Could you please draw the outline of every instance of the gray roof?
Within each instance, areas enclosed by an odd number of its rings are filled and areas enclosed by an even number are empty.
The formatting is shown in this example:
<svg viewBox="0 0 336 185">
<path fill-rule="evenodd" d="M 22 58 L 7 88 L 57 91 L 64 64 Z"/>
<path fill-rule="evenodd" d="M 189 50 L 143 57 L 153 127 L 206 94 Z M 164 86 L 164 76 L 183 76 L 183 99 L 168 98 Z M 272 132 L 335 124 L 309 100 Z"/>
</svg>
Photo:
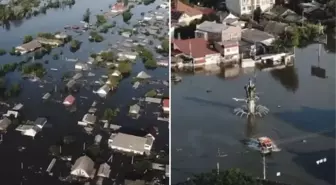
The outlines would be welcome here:
<svg viewBox="0 0 336 185">
<path fill-rule="evenodd" d="M 242 40 L 244 40 L 250 42 L 261 42 L 268 39 L 274 38 L 275 37 L 265 32 L 259 30 L 253 29 L 246 29 L 242 31 Z"/>
<path fill-rule="evenodd" d="M 102 86 L 99 90 L 104 90 L 102 91 L 109 92 L 111 90 L 109 86 L 107 85 Z"/>
<path fill-rule="evenodd" d="M 71 80 L 66 84 L 67 88 L 72 88 L 76 83 L 76 81 L 75 80 Z"/>
<path fill-rule="evenodd" d="M 6 117 L 5 117 L 1 120 L 0 121 L 0 130 L 6 130 L 11 123 L 11 120 Z"/>
<path fill-rule="evenodd" d="M 137 78 L 145 79 L 150 78 L 152 77 L 146 73 L 147 72 L 141 71 L 142 72 L 138 73 Z"/>
<path fill-rule="evenodd" d="M 47 121 L 47 119 L 42 117 L 40 117 L 36 119 L 34 123 L 35 125 L 39 125 L 43 127 Z"/>
<path fill-rule="evenodd" d="M 288 26 L 288 24 L 279 22 L 271 21 L 270 21 L 265 25 L 264 30 L 264 31 L 272 34 L 278 34 L 276 35 L 283 33 L 286 29 Z"/>
<path fill-rule="evenodd" d="M 104 164 L 101 164 L 98 170 L 97 175 L 98 176 L 108 178 L 110 174 L 111 170 L 110 171 L 110 166 L 106 163 L 102 163 Z"/>
<path fill-rule="evenodd" d="M 146 136 L 147 139 L 145 144 L 150 145 L 152 145 L 155 139 L 154 140 L 153 136 L 149 135 Z"/>
<path fill-rule="evenodd" d="M 26 50 L 34 50 L 34 49 L 42 47 L 42 45 L 36 40 L 34 40 L 32 41 L 21 45 L 20 47 L 25 49 Z"/>
<path fill-rule="evenodd" d="M 136 104 L 131 106 L 130 107 L 129 113 L 130 112 L 134 112 L 138 113 L 140 110 L 140 106 Z"/>
<path fill-rule="evenodd" d="M 140 152 L 145 152 L 145 151 L 144 147 L 147 140 L 145 137 L 141 137 L 127 134 L 121 133 L 117 133 L 117 134 L 112 136 L 113 142 L 112 140 L 111 145 L 117 147 L 131 149 Z"/>
<path fill-rule="evenodd" d="M 87 174 L 91 175 L 92 171 L 93 173 L 94 167 L 94 163 L 92 159 L 87 156 L 81 156 L 83 157 L 79 157 L 76 161 L 74 165 L 72 166 L 71 171 L 73 171 L 78 169 L 85 170 L 83 171 L 87 172 Z"/>
<path fill-rule="evenodd" d="M 85 114 L 83 118 L 83 121 L 91 123 L 95 123 L 96 119 L 96 116 L 92 114 Z"/>
<path fill-rule="evenodd" d="M 199 25 L 197 25 L 196 30 L 207 32 L 215 32 L 219 33 L 228 28 L 228 26 L 224 24 L 221 24 L 214 22 L 205 21 Z"/>
<path fill-rule="evenodd" d="M 226 24 L 231 24 L 239 20 L 238 18 L 227 18 L 229 19 L 225 19 L 224 22 L 228 23 Z"/>
</svg>

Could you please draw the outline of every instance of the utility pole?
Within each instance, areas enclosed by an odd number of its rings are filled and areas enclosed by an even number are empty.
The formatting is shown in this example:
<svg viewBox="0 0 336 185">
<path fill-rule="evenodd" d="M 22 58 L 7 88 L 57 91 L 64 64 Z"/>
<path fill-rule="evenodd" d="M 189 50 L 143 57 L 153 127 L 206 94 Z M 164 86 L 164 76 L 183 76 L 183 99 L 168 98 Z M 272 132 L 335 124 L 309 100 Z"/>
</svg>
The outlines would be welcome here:
<svg viewBox="0 0 336 185">
<path fill-rule="evenodd" d="M 263 170 L 263 179 L 266 180 L 266 163 L 265 156 L 266 155 L 262 154 L 262 158 Z"/>
<path fill-rule="evenodd" d="M 217 175 L 219 175 L 219 162 L 217 162 Z"/>
</svg>

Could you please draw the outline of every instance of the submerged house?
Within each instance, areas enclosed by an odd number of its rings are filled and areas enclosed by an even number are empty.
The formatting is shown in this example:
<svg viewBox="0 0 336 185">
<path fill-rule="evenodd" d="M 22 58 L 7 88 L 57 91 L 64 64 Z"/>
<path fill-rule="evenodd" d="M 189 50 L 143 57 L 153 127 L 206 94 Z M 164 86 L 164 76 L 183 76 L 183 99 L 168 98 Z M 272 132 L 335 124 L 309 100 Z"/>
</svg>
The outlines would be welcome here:
<svg viewBox="0 0 336 185">
<path fill-rule="evenodd" d="M 114 70 L 112 74 L 110 75 L 116 77 L 120 77 L 121 76 L 121 72 L 118 70 Z"/>
<path fill-rule="evenodd" d="M 124 59 L 135 60 L 137 57 L 138 53 L 136 52 L 120 52 L 119 54 L 118 52 L 118 57 Z"/>
<path fill-rule="evenodd" d="M 71 175 L 78 176 L 76 177 L 91 178 L 89 177 L 93 176 L 94 170 L 94 163 L 92 159 L 87 156 L 83 156 L 78 158 L 73 166 L 72 165 L 71 171 Z"/>
<path fill-rule="evenodd" d="M 75 101 L 75 97 L 71 95 L 69 95 L 64 99 L 63 103 L 65 106 L 69 106 L 73 105 Z"/>
<path fill-rule="evenodd" d="M 33 124 L 29 125 L 21 125 L 16 128 L 17 131 L 21 131 L 21 134 L 27 136 L 33 137 L 34 138 L 38 132 L 42 131 L 42 130 L 44 126 L 47 122 L 47 119 L 42 117 L 38 118 L 37 118 Z"/>
<path fill-rule="evenodd" d="M 106 97 L 106 96 L 109 92 L 111 89 L 108 85 L 104 85 L 95 92 L 101 97 Z"/>
<path fill-rule="evenodd" d="M 4 117 L 4 118 L 0 120 L 0 131 L 5 132 L 7 131 L 7 129 L 12 122 L 11 121 L 11 120 L 6 117 Z"/>
<path fill-rule="evenodd" d="M 131 106 L 130 105 L 129 114 L 132 115 L 138 115 L 140 110 L 140 106 L 136 104 Z"/>
<path fill-rule="evenodd" d="M 41 43 L 36 40 L 33 40 L 33 41 L 20 45 L 22 46 L 17 46 L 15 49 L 15 51 L 21 54 L 25 54 L 29 52 L 35 51 L 35 50 L 40 48 L 42 47 Z"/>
<path fill-rule="evenodd" d="M 120 13 L 124 12 L 127 8 L 123 2 L 118 2 L 112 6 L 111 11 L 113 13 Z"/>
<path fill-rule="evenodd" d="M 118 134 L 113 133 L 110 137 L 108 141 L 108 144 L 111 149 L 119 151 L 124 152 L 132 153 L 140 155 L 149 155 L 153 145 L 155 138 L 150 134 L 148 134 L 144 137 L 136 136 L 123 133 L 116 133 Z"/>
<path fill-rule="evenodd" d="M 95 124 L 96 120 L 97 119 L 95 115 L 91 114 L 85 114 L 83 117 L 82 121 L 78 121 L 78 125 L 87 126 L 87 125 L 91 125 Z"/>
<path fill-rule="evenodd" d="M 169 114 L 170 110 L 170 108 L 169 99 L 164 99 L 162 102 L 162 106 L 163 112 Z"/>
<path fill-rule="evenodd" d="M 75 64 L 75 69 L 78 70 L 83 70 L 84 71 L 89 69 L 88 65 L 85 63 L 81 63 L 79 62 Z"/>
<path fill-rule="evenodd" d="M 147 72 L 142 71 L 140 72 L 139 72 L 136 78 L 141 79 L 148 79 L 152 77 L 146 73 Z"/>
<path fill-rule="evenodd" d="M 111 170 L 110 171 L 110 166 L 106 163 L 102 163 L 104 164 L 101 164 L 98 170 L 97 175 L 98 177 L 109 178 Z"/>
</svg>

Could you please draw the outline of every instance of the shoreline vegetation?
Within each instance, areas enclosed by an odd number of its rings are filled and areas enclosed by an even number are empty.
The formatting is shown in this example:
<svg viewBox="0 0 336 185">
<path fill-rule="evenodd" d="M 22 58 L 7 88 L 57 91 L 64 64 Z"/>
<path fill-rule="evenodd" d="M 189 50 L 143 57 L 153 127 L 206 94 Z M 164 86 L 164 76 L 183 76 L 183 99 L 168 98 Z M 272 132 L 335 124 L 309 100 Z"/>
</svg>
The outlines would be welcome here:
<svg viewBox="0 0 336 185">
<path fill-rule="evenodd" d="M 1 4 L 0 7 L 0 23 L 6 24 L 10 22 L 10 21 L 14 21 L 31 18 L 33 16 L 37 16 L 41 14 L 46 14 L 47 9 L 52 9 L 63 8 L 67 6 L 71 7 L 72 6 L 76 3 L 75 0 L 58 0 L 54 1 L 36 0 L 18 0 L 14 1 L 12 0 L 7 4 Z"/>
</svg>

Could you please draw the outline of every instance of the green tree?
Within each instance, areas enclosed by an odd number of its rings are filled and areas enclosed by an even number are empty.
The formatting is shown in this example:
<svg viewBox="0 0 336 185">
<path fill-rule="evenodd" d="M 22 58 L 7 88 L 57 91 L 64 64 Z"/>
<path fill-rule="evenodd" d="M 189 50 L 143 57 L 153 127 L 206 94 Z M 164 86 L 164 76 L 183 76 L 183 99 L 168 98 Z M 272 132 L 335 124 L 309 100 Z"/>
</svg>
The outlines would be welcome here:
<svg viewBox="0 0 336 185">
<path fill-rule="evenodd" d="M 96 26 L 98 27 L 106 23 L 107 21 L 105 17 L 103 16 L 105 15 L 96 15 Z"/>
<path fill-rule="evenodd" d="M 24 38 L 23 43 L 27 43 L 32 41 L 33 39 L 34 38 L 30 35 L 28 35 L 24 36 Z"/>
<path fill-rule="evenodd" d="M 121 61 L 118 66 L 118 70 L 123 74 L 127 74 L 131 73 L 132 69 L 132 65 L 130 61 Z"/>
<path fill-rule="evenodd" d="M 155 89 L 153 89 L 149 91 L 145 94 L 145 97 L 154 97 L 158 94 L 157 93 Z"/>
<path fill-rule="evenodd" d="M 194 176 L 191 180 L 179 184 L 182 185 L 259 185 L 259 184 L 256 179 L 249 175 L 243 172 L 238 169 L 231 169 L 224 172 L 220 170 L 219 175 L 216 170 L 211 171 L 213 172 L 207 173 L 202 173 Z"/>
<path fill-rule="evenodd" d="M 151 58 L 152 59 L 147 59 L 144 64 L 146 68 L 153 69 L 151 68 L 156 68 L 157 66 L 157 61 L 155 59 Z"/>
<path fill-rule="evenodd" d="M 164 52 L 169 53 L 169 40 L 168 39 L 164 39 L 161 44 L 162 48 Z"/>
<path fill-rule="evenodd" d="M 103 119 L 110 121 L 113 120 L 114 117 L 116 117 L 119 111 L 119 109 L 114 109 L 114 110 L 110 108 L 107 108 L 104 112 Z"/>
<path fill-rule="evenodd" d="M 7 53 L 6 50 L 2 49 L 0 49 L 0 56 L 2 56 L 6 54 Z"/>
<path fill-rule="evenodd" d="M 123 12 L 122 17 L 123 15 L 123 20 L 124 22 L 128 22 L 132 17 L 133 15 L 130 11 L 130 10 Z"/>
<path fill-rule="evenodd" d="M 103 52 L 99 55 L 101 56 L 103 60 L 113 62 L 115 60 L 115 56 L 113 52 L 114 51 L 110 51 L 106 52 Z"/>
</svg>

